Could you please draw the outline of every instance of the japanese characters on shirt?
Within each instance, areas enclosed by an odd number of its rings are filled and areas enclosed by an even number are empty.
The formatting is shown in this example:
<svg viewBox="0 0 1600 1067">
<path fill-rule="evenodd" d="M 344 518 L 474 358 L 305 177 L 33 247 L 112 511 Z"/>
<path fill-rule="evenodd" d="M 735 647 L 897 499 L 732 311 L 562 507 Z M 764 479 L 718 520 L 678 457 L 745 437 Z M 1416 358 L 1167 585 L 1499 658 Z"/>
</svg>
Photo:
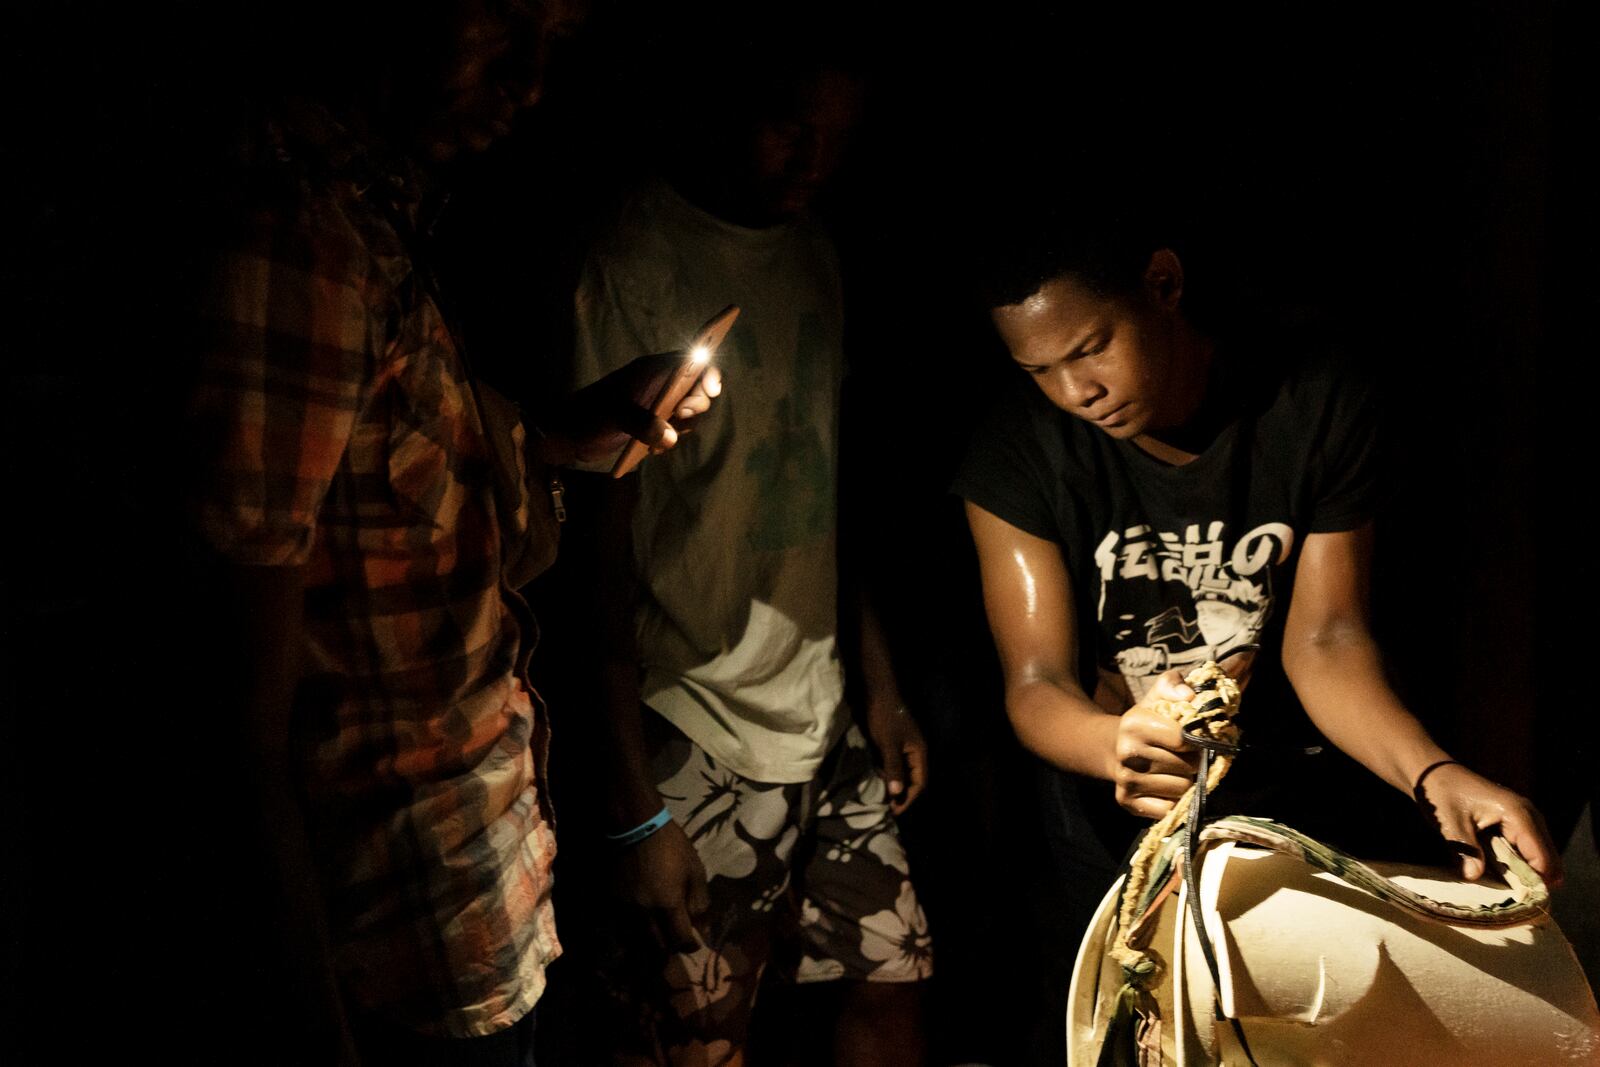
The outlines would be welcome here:
<svg viewBox="0 0 1600 1067">
<path fill-rule="evenodd" d="M 1093 555 L 1099 582 L 1097 617 L 1117 667 L 1134 701 L 1142 698 L 1160 674 L 1172 669 L 1188 670 L 1235 647 L 1257 642 L 1274 608 L 1273 568 L 1288 561 L 1296 541 L 1293 529 L 1285 522 L 1263 522 L 1235 536 L 1224 519 L 1186 524 L 1181 530 L 1157 529 L 1145 523 L 1109 530 L 1100 538 Z"/>
</svg>

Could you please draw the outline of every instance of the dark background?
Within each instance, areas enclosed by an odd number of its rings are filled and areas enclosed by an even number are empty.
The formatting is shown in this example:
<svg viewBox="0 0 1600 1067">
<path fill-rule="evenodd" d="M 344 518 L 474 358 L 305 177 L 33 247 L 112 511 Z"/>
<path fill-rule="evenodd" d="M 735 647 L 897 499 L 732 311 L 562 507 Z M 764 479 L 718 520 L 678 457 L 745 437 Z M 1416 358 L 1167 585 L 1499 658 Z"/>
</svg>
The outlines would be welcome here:
<svg viewBox="0 0 1600 1067">
<path fill-rule="evenodd" d="M 1384 388 L 1387 496 L 1380 528 L 1376 620 L 1399 689 L 1457 756 L 1535 797 L 1563 839 L 1597 779 L 1587 626 L 1597 550 L 1588 531 L 1595 268 L 1591 176 L 1578 165 L 1595 132 L 1586 20 L 1564 4 L 1140 7 L 1131 12 L 1008 2 L 953 8 L 806 5 L 803 17 L 832 20 L 870 77 L 866 119 L 822 213 L 839 236 L 869 503 L 860 519 L 905 690 L 935 745 L 935 786 L 906 824 L 942 950 L 938 1044 L 952 1056 L 1000 1056 L 982 1038 L 1004 995 L 993 970 L 1019 932 L 1004 907 L 1026 864 L 1003 851 L 1030 841 L 1007 782 L 1021 758 L 1009 740 L 959 507 L 943 493 L 971 417 L 1007 365 L 964 281 L 970 236 L 995 203 L 1044 183 L 1060 194 L 1121 180 L 1193 218 L 1212 263 L 1288 316 L 1321 323 L 1375 370 Z M 232 985 L 224 931 L 238 893 L 211 859 L 229 824 L 225 798 L 208 788 L 230 760 L 230 732 L 197 701 L 164 699 L 192 668 L 175 607 L 189 577 L 171 534 L 171 441 L 201 211 L 232 102 L 257 56 L 223 7 L 176 3 L 135 10 L 81 3 L 25 5 L 7 16 L 5 164 L 12 208 L 5 245 L 7 554 L 0 766 L 8 825 L 3 955 L 11 1062 L 77 1062 L 150 1045 L 181 1060 L 215 1058 L 218 1037 L 259 1025 Z M 653 158 L 676 64 L 717 60 L 683 52 L 651 4 L 611 2 L 556 54 L 544 104 L 524 117 L 515 138 L 448 176 L 457 191 L 441 225 L 476 350 L 504 367 L 561 342 L 565 271 L 593 216 Z M 563 590 L 557 575 L 536 604 L 559 643 Z"/>
</svg>

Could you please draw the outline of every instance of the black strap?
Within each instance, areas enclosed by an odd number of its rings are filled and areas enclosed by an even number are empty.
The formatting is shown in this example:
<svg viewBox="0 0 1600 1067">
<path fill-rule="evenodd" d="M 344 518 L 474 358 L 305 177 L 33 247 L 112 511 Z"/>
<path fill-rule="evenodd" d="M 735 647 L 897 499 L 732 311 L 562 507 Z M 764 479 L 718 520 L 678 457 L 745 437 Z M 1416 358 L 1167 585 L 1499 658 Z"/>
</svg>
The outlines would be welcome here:
<svg viewBox="0 0 1600 1067">
<path fill-rule="evenodd" d="M 1239 751 L 1239 746 L 1212 738 L 1197 731 L 1184 730 L 1184 737 L 1200 749 L 1200 764 L 1188 813 L 1184 849 L 1183 876 L 1196 935 L 1213 981 L 1214 995 L 1213 1011 L 1216 1019 L 1228 1019 L 1242 1050 L 1252 1067 L 1259 1067 L 1251 1051 L 1239 1020 L 1225 1016 L 1220 1001 L 1220 974 L 1213 946 L 1206 931 L 1195 862 L 1200 830 L 1203 825 L 1208 778 L 1213 751 L 1233 755 Z"/>
</svg>

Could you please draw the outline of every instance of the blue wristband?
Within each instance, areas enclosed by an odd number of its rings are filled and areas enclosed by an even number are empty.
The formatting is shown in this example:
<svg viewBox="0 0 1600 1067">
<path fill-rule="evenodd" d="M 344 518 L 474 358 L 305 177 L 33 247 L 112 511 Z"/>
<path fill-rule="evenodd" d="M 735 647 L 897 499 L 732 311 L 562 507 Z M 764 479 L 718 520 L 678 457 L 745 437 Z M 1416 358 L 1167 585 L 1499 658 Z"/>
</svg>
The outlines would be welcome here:
<svg viewBox="0 0 1600 1067">
<path fill-rule="evenodd" d="M 672 819 L 668 807 L 664 806 L 658 813 L 645 822 L 627 831 L 617 834 L 607 834 L 606 839 L 619 846 L 628 846 L 643 840 L 657 832 Z"/>
</svg>

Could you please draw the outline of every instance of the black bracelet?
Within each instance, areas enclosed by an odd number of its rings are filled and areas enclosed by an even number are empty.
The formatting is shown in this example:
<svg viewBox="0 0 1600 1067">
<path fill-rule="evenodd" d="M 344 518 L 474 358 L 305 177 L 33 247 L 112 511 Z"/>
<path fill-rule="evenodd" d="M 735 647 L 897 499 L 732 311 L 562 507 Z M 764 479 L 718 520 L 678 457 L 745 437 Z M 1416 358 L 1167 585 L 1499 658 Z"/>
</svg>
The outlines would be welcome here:
<svg viewBox="0 0 1600 1067">
<path fill-rule="evenodd" d="M 1432 772 L 1441 767 L 1449 765 L 1465 766 L 1455 759 L 1444 759 L 1433 763 L 1426 767 L 1418 776 L 1412 790 L 1415 801 L 1420 804 L 1424 802 L 1424 796 L 1422 790 L 1424 781 Z"/>
</svg>

